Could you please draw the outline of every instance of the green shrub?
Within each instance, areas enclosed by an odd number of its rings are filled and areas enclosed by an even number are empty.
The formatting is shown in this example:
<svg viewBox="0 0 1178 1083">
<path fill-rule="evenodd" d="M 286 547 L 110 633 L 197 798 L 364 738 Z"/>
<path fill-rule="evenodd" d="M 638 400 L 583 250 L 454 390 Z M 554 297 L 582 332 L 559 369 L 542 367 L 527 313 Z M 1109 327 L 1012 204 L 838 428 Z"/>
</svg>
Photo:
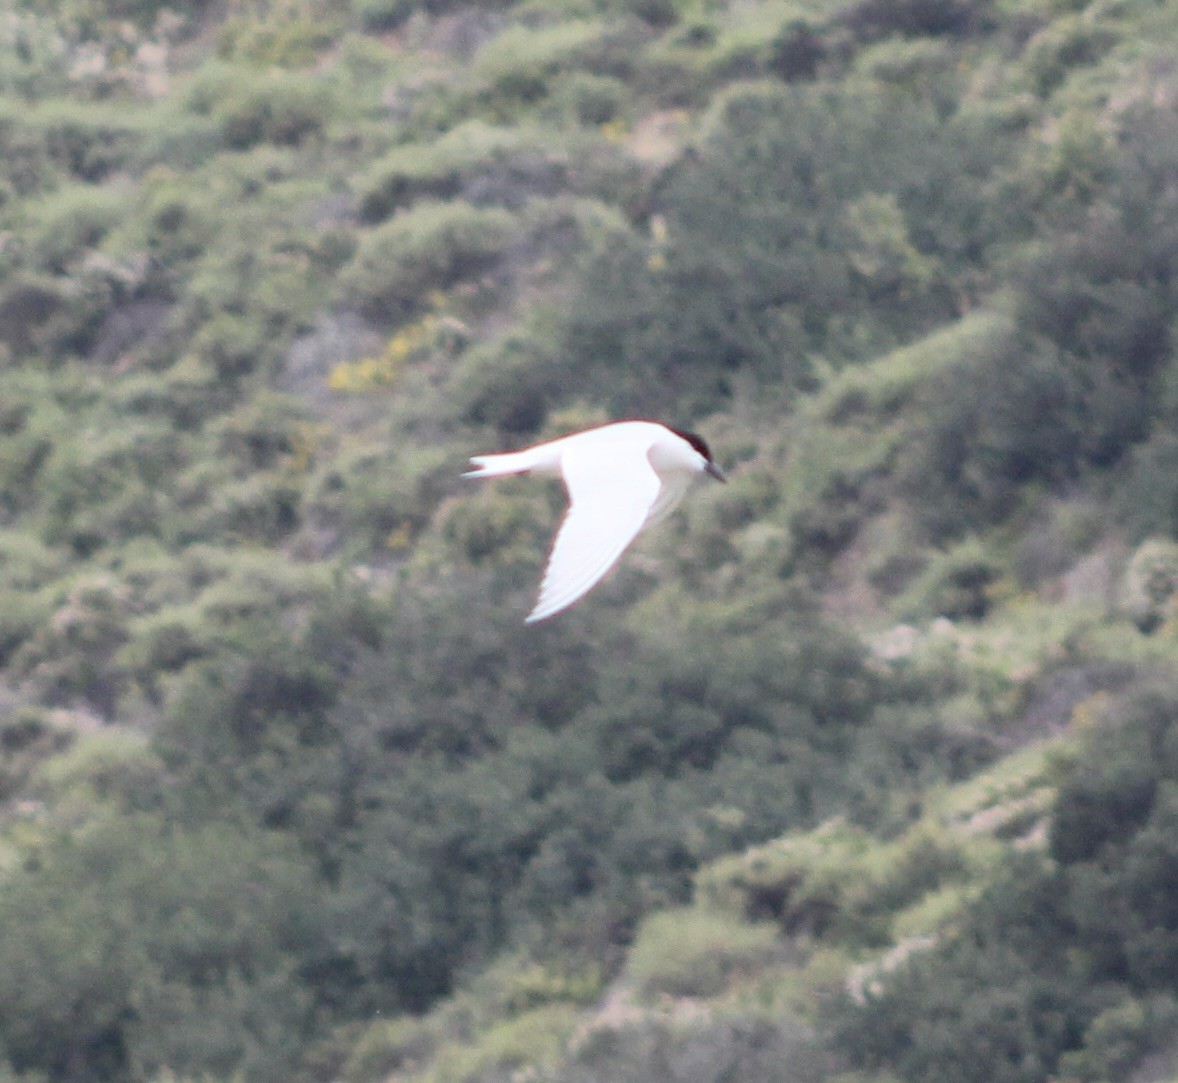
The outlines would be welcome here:
<svg viewBox="0 0 1178 1083">
<path fill-rule="evenodd" d="M 470 1045 L 450 1045 L 442 1049 L 429 1070 L 422 1077 L 422 1083 L 475 1083 L 479 1080 L 527 1071 L 533 1074 L 555 1066 L 579 1018 L 578 1009 L 565 1005 L 548 1005 L 494 1024 L 484 1031 Z"/>
<path fill-rule="evenodd" d="M 907 619 L 927 620 L 933 617 L 944 617 L 956 621 L 980 621 L 990 612 L 1000 583 L 1002 567 L 983 542 L 975 538 L 965 540 L 929 562 L 897 602 L 897 612 Z"/>
<path fill-rule="evenodd" d="M 920 513 L 935 535 L 951 536 L 978 523 L 1002 518 L 1014 512 L 1028 482 L 1057 483 L 1074 476 L 1095 433 L 1083 424 L 1083 380 L 1077 367 L 1049 343 L 1013 337 L 988 343 L 980 353 L 933 375 L 922 390 L 928 425 L 912 437 L 901 470 L 910 490 L 921 493 Z"/>
<path fill-rule="evenodd" d="M 176 176 L 171 171 L 159 170 L 146 178 L 136 216 L 129 225 L 123 243 L 129 248 L 146 250 L 153 259 L 152 285 L 166 297 L 172 295 L 194 258 L 200 255 L 217 235 L 219 226 L 216 198 L 189 179 Z"/>
<path fill-rule="evenodd" d="M 567 356 L 596 396 L 612 393 L 632 411 L 697 413 L 724 396 L 739 371 L 763 389 L 813 388 L 816 357 L 861 362 L 948 320 L 953 313 L 952 273 L 962 260 L 956 249 L 959 226 L 975 212 L 964 200 L 948 201 L 933 177 L 956 175 L 961 162 L 943 148 L 975 146 L 982 133 L 965 125 L 946 132 L 926 104 L 851 85 L 832 93 L 806 85 L 759 82 L 734 84 L 718 95 L 702 123 L 698 152 L 670 173 L 660 192 L 661 213 L 648 238 L 635 234 L 591 255 L 570 308 Z M 994 168 L 1004 144 L 978 169 Z M 895 291 L 884 305 L 879 291 Z"/>
<path fill-rule="evenodd" d="M 365 28 L 370 31 L 379 32 L 395 28 L 417 12 L 432 16 L 443 16 L 462 6 L 462 0 L 358 0 L 353 6 Z M 494 9 L 510 7 L 510 0 L 493 0 L 481 7 Z"/>
<path fill-rule="evenodd" d="M 605 24 L 597 20 L 566 19 L 546 26 L 532 27 L 516 24 L 498 35 L 485 45 L 475 57 L 474 72 L 491 83 L 495 94 L 506 102 L 528 104 L 538 100 L 546 94 L 550 80 L 556 72 L 584 64 L 600 48 L 605 32 Z"/>
<path fill-rule="evenodd" d="M 17 356 L 36 351 L 52 354 L 57 344 L 59 326 L 70 323 L 69 305 L 71 300 L 67 283 L 62 279 L 42 274 L 24 272 L 12 276 L 0 286 L 0 340 Z"/>
<path fill-rule="evenodd" d="M 49 548 L 33 534 L 18 528 L 10 529 L 0 529 L 0 587 L 31 594 L 62 570 L 64 565 L 63 555 L 58 551 Z M 0 474 L 4 484 L 9 483 L 9 479 Z"/>
<path fill-rule="evenodd" d="M 1153 631 L 1166 621 L 1174 618 L 1178 604 L 1178 545 L 1164 538 L 1151 538 L 1143 542 L 1132 555 L 1125 569 L 1119 591 L 1119 607 L 1144 631 Z"/>
<path fill-rule="evenodd" d="M 815 77 L 828 53 L 829 47 L 819 26 L 805 19 L 794 18 L 780 28 L 770 42 L 770 51 L 767 61 L 767 68 L 785 82 L 809 80 Z"/>
<path fill-rule="evenodd" d="M 115 662 L 154 699 L 158 698 L 160 678 L 183 669 L 189 663 L 207 655 L 210 646 L 193 626 L 197 623 L 192 617 L 180 616 L 166 611 L 139 621 L 133 626 L 131 640 L 117 652 Z"/>
<path fill-rule="evenodd" d="M 390 1020 L 378 1020 L 369 1024 L 353 1045 L 342 1068 L 340 1076 L 344 1083 L 376 1083 L 387 1078 L 395 1071 L 413 1071 L 434 1052 L 440 1040 L 428 1020 L 412 1017 L 401 1017 Z"/>
<path fill-rule="evenodd" d="M 97 575 L 79 578 L 61 591 L 50 619 L 25 640 L 11 662 L 17 672 L 32 677 L 42 696 L 49 702 L 63 705 L 82 701 L 103 717 L 113 717 L 124 679 L 113 661 L 116 652 L 128 638 L 129 592 L 113 576 Z"/>
<path fill-rule="evenodd" d="M 873 1072 L 889 1069 L 912 1083 L 934 1083 L 951 1078 L 966 1083 L 1041 1083 L 1055 1075 L 1061 1054 L 1074 1047 L 1102 997 L 1067 963 L 1069 924 L 1058 906 L 1060 885 L 1038 856 L 1026 855 L 1010 863 L 979 899 L 973 900 L 962 923 L 925 950 L 908 952 L 887 972 L 835 1008 L 835 1045 L 857 1066 Z"/>
<path fill-rule="evenodd" d="M 552 105 L 565 116 L 577 123 L 588 126 L 602 126 L 623 116 L 631 96 L 625 81 L 612 76 L 581 71 L 574 71 L 555 79 L 550 94 Z"/>
<path fill-rule="evenodd" d="M 1087 1079 L 1127 1078 L 1133 1067 L 1172 1035 L 1178 938 L 1178 919 L 1171 889 L 1178 863 L 1175 828 L 1178 823 L 1178 762 L 1171 730 L 1177 704 L 1171 683 L 1139 688 L 1119 710 L 1115 725 L 1096 726 L 1071 761 L 1062 763 L 1047 856 L 1024 850 L 1003 860 L 985 888 L 931 948 L 883 975 L 838 1010 L 838 1044 L 863 1068 L 889 1067 L 919 1083 L 945 1079 L 1034 1083 L 1053 1077 Z"/>
<path fill-rule="evenodd" d="M 577 1010 L 565 1004 L 551 1004 L 492 1025 L 468 1045 L 445 1045 L 429 1069 L 422 1075 L 422 1083 L 476 1083 L 481 1079 L 525 1072 L 532 1074 L 555 1067 L 578 1020 Z"/>
<path fill-rule="evenodd" d="M 312 6 L 295 1 L 267 11 L 264 15 L 254 12 L 241 12 L 231 16 L 221 27 L 218 52 L 223 58 L 250 62 L 265 67 L 304 68 L 313 63 L 340 35 L 340 27 L 329 18 L 316 12 Z"/>
<path fill-rule="evenodd" d="M 290 535 L 299 527 L 302 490 L 298 482 L 284 471 L 258 471 L 243 479 L 222 481 L 217 485 L 204 522 L 204 529 L 209 536 L 254 541 L 273 546 Z"/>
<path fill-rule="evenodd" d="M 408 547 L 417 531 L 427 522 L 434 511 L 439 477 L 453 471 L 453 457 L 444 449 L 418 449 L 365 443 L 346 446 L 330 459 L 326 469 L 311 479 L 305 505 L 306 519 L 318 529 L 328 531 L 342 539 L 349 550 L 366 548 L 381 553 Z"/>
<path fill-rule="evenodd" d="M 398 147 L 374 165 L 361 183 L 359 206 L 361 219 L 368 224 L 381 221 L 400 208 L 406 207 L 419 199 L 449 200 L 458 194 L 460 187 L 458 169 L 444 162 L 435 163 L 427 148 L 415 144 L 404 147 Z"/>
<path fill-rule="evenodd" d="M 160 530 L 161 510 L 166 500 L 158 484 L 178 463 L 176 442 L 165 425 L 145 419 L 99 434 L 100 421 L 94 420 L 90 430 L 60 440 L 45 463 L 42 473 L 45 539 L 52 544 L 66 544 L 79 553 L 88 554 L 119 539 L 145 533 L 152 536 Z"/>
<path fill-rule="evenodd" d="M 111 392 L 112 407 L 128 414 L 163 420 L 180 432 L 190 432 L 210 417 L 226 409 L 233 399 L 234 386 L 220 378 L 210 359 L 186 352 L 165 368 L 127 375 Z"/>
<path fill-rule="evenodd" d="M 292 1035 L 306 1024 L 310 998 L 293 964 L 294 952 L 313 934 L 307 865 L 294 849 L 271 834 L 218 822 L 183 830 L 146 814 L 100 817 L 75 835 L 43 848 L 38 861 L 0 884 L 0 964 L 9 978 L 0 991 L 0 1041 L 17 1070 L 57 1081 L 118 1077 L 138 1081 L 158 1078 L 165 1072 L 224 1075 L 240 1070 L 257 1079 L 290 1079 Z"/>
<path fill-rule="evenodd" d="M 0 591 L 0 664 L 8 665 L 22 646 L 36 634 L 53 612 L 53 606 L 44 596 L 31 593 L 28 587 L 15 590 L 6 588 Z"/>
<path fill-rule="evenodd" d="M 458 125 L 429 144 L 413 143 L 396 147 L 371 167 L 361 184 L 360 215 L 365 221 L 376 222 L 420 199 L 449 200 L 462 193 L 480 204 L 521 205 L 530 193 L 547 176 L 547 183 L 540 190 L 553 190 L 565 176 L 563 160 L 552 152 L 555 133 L 518 126 L 493 126 L 477 120 Z"/>
<path fill-rule="evenodd" d="M 1178 433 L 1174 432 L 1167 415 L 1166 420 L 1156 424 L 1149 438 L 1131 451 L 1125 483 L 1119 490 L 1119 519 L 1124 522 L 1139 536 L 1149 534 L 1172 534 L 1178 531 Z"/>
<path fill-rule="evenodd" d="M 232 149 L 243 150 L 261 143 L 295 146 L 322 133 L 336 109 L 333 95 L 327 84 L 306 75 L 273 70 L 261 72 L 242 67 L 205 67 L 189 93 L 188 107 L 199 114 L 210 115 L 218 121 L 225 144 Z"/>
<path fill-rule="evenodd" d="M 541 540 L 544 527 L 538 495 L 519 492 L 512 494 L 501 487 L 499 491 L 477 493 L 461 504 L 449 509 L 440 524 L 443 535 L 466 561 L 477 564 L 491 559 L 500 564 L 524 560 L 530 567 L 535 565 L 535 545 Z M 534 555 L 529 560 L 529 550 Z"/>
<path fill-rule="evenodd" d="M 565 1003 L 584 1006 L 595 1002 L 602 993 L 603 976 L 600 966 L 595 964 L 580 970 L 572 971 L 565 967 L 537 963 L 511 975 L 505 983 L 504 998 L 507 1009 L 513 1013 L 530 1010 L 546 1004 Z"/>
<path fill-rule="evenodd" d="M 141 735 L 117 728 L 77 736 L 69 744 L 68 751 L 42 764 L 32 779 L 32 791 L 62 808 L 81 807 L 88 802 L 105 804 L 124 812 L 149 809 L 157 806 L 164 781 L 164 768 L 160 759 Z"/>
<path fill-rule="evenodd" d="M 1060 1077 L 1080 1083 L 1102 1083 L 1106 1080 L 1132 1079 L 1134 1071 L 1150 1053 L 1171 1053 L 1178 1019 L 1178 1003 L 1172 995 L 1163 994 L 1139 999 L 1129 997 L 1103 1011 L 1092 1020 L 1085 1032 L 1082 1048 L 1064 1053 L 1060 1062 Z"/>
<path fill-rule="evenodd" d="M 539 432 L 551 403 L 558 398 L 565 376 L 560 356 L 558 332 L 551 327 L 551 321 L 538 321 L 537 325 L 514 328 L 505 336 L 476 343 L 464 354 L 461 367 L 452 378 L 449 391 L 464 417 L 479 425 L 485 425 L 514 438 Z"/>
<path fill-rule="evenodd" d="M 57 99 L 45 103 L 25 114 L 24 121 L 30 134 L 42 141 L 49 159 L 71 176 L 81 181 L 92 183 L 102 181 L 112 173 L 129 165 L 135 156 L 135 145 L 138 134 L 138 118 L 127 108 Z"/>
<path fill-rule="evenodd" d="M 60 189 L 51 196 L 24 204 L 30 223 L 28 242 L 28 254 L 33 264 L 40 269 L 55 274 L 62 274 L 72 269 L 78 258 L 88 250 L 96 248 L 109 230 L 126 211 L 127 193 L 116 186 L 71 185 Z"/>
<path fill-rule="evenodd" d="M 463 202 L 443 203 L 423 202 L 363 236 L 356 255 L 339 273 L 339 296 L 368 316 L 386 324 L 403 320 L 427 308 L 429 291 L 449 289 L 458 283 L 475 279 L 493 267 L 517 229 L 514 215 L 500 208 L 478 208 Z"/>
<path fill-rule="evenodd" d="M 264 322 L 254 314 L 218 313 L 202 323 L 192 338 L 192 348 L 195 355 L 210 365 L 220 379 L 227 381 L 245 376 L 261 367 L 268 356 L 267 347 L 272 337 Z"/>
<path fill-rule="evenodd" d="M 281 145 L 297 145 L 309 138 L 321 134 L 331 114 L 331 99 L 325 89 L 307 81 L 305 77 L 292 77 L 288 80 L 259 81 L 235 90 L 220 106 L 219 113 L 223 137 L 229 147 L 240 150 L 265 142 Z"/>
<path fill-rule="evenodd" d="M 24 113 L 28 102 L 61 93 L 68 84 L 65 60 L 60 31 L 56 21 L 43 11 L 24 10 L 11 12 L 8 25 L 12 47 L 0 52 L 0 126 L 0 143 L 6 151 L 13 148 L 7 137 L 9 107 L 18 103 L 15 113 Z M 13 164 L 10 159 L 3 164 L 8 167 Z M 47 3 L 45 8 L 57 8 Z"/>
<path fill-rule="evenodd" d="M 778 939 L 775 927 L 767 924 L 753 925 L 727 914 L 695 908 L 654 913 L 641 923 L 628 956 L 628 972 L 640 994 L 649 997 L 660 995 L 706 997 L 718 995 L 735 976 L 764 967 Z"/>
<path fill-rule="evenodd" d="M 539 1075 L 537 1083 L 719 1083 L 726 1080 L 754 1080 L 763 1083 L 867 1083 L 866 1078 L 840 1074 L 835 1058 L 827 1052 L 820 1037 L 793 1019 L 777 1011 L 773 1016 L 715 1011 L 689 1015 L 683 1019 L 668 1018 L 662 1013 L 649 1013 L 617 1025 L 593 1024 L 576 1042 L 567 1059 L 557 1070 Z M 871 1083 L 898 1083 L 892 1076 L 871 1075 Z"/>
<path fill-rule="evenodd" d="M 995 17 L 993 0 L 861 0 L 842 13 L 842 20 L 858 38 L 869 41 L 896 35 L 913 36 L 965 36 L 989 27 Z"/>
<path fill-rule="evenodd" d="M 853 945 L 886 942 L 896 916 L 928 894 L 959 878 L 964 870 L 963 858 L 955 845 L 926 826 L 915 827 L 890 844 L 875 842 L 863 831 L 835 821 L 804 835 L 789 835 L 736 856 L 714 862 L 699 873 L 698 889 L 702 898 L 753 921 L 773 921 L 788 935 L 849 941 Z"/>
<path fill-rule="evenodd" d="M 371 32 L 381 32 L 394 28 L 402 22 L 420 6 L 418 0 L 356 0 L 354 8 L 364 28 Z"/>
<path fill-rule="evenodd" d="M 1116 44 L 1118 36 L 1114 30 L 1099 20 L 1086 19 L 1080 14 L 1057 17 L 1029 43 L 1025 60 L 1025 67 L 1036 93 L 1044 97 L 1059 87 L 1074 68 L 1094 64 Z"/>
<path fill-rule="evenodd" d="M 170 10 L 165 0 L 70 0 L 64 5 L 50 4 L 42 0 L 33 0 L 32 9 L 47 8 L 66 16 L 67 22 L 82 30 L 94 33 L 112 21 L 129 20 L 141 29 L 150 29 L 163 10 Z M 210 0 L 197 0 L 185 10 L 196 13 L 207 5 Z"/>
<path fill-rule="evenodd" d="M 28 706 L 9 711 L 0 721 L 0 800 L 9 801 L 19 799 L 19 794 L 29 794 L 28 781 L 42 764 L 57 762 L 76 737 L 68 725 L 64 725 L 51 713 L 35 707 Z"/>
</svg>

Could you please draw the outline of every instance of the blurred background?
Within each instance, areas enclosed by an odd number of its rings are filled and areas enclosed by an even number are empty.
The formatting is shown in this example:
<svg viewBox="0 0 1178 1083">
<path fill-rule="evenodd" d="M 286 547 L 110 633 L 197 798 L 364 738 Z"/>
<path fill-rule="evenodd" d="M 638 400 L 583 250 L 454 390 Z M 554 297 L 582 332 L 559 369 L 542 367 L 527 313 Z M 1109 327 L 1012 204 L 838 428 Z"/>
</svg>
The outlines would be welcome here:
<svg viewBox="0 0 1178 1083">
<path fill-rule="evenodd" d="M 8 1083 L 721 1083 L 1161 1083 L 1178 1076 L 1178 5 L 1165 0 L 555 0 L 0 0 L 0 1079 Z M 623 417 L 652 417 L 705 434 L 732 483 L 700 489 L 583 603 L 543 626 L 524 627 L 564 494 L 543 480 L 460 481 L 467 458 Z"/>
</svg>

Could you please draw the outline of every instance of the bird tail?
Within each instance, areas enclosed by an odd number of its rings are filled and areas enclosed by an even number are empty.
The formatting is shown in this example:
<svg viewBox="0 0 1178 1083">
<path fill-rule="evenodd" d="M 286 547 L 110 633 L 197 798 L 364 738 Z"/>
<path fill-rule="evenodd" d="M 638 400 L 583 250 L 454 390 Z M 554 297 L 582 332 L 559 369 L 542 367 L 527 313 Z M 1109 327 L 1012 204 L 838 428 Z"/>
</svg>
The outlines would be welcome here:
<svg viewBox="0 0 1178 1083">
<path fill-rule="evenodd" d="M 477 468 L 464 473 L 462 477 L 494 477 L 528 472 L 536 467 L 535 457 L 526 451 L 472 456 L 471 463 Z"/>
</svg>

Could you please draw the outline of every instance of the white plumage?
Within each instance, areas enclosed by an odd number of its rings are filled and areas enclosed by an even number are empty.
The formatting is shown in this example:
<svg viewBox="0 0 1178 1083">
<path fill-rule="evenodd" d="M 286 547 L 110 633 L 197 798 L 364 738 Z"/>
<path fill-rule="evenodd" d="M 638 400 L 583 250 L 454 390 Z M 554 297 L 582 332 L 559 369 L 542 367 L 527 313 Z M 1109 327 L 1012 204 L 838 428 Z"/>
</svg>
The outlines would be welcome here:
<svg viewBox="0 0 1178 1083">
<path fill-rule="evenodd" d="M 530 623 L 548 618 L 579 600 L 606 575 L 635 537 L 647 526 L 664 518 L 680 502 L 694 476 L 704 473 L 725 481 L 702 438 L 650 421 L 626 421 L 609 424 L 513 452 L 472 456 L 473 469 L 465 477 L 489 477 L 528 472 L 562 477 L 569 497 L 569 507 L 555 539 L 534 609 L 526 619 Z"/>
</svg>

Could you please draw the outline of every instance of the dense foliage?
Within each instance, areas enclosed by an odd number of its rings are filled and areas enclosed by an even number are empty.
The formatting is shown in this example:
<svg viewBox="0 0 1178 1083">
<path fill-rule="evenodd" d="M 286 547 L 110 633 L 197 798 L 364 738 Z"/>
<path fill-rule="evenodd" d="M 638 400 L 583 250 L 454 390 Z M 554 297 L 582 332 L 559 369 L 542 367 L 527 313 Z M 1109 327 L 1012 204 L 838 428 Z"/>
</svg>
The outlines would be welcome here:
<svg viewBox="0 0 1178 1083">
<path fill-rule="evenodd" d="M 1178 1057 L 1174 632 L 1178 594 L 1178 295 L 1178 13 L 1169 2 L 817 0 L 466 3 L 461 0 L 214 0 L 172 8 L 155 0 L 4 0 L 0 24 L 0 1078 L 56 1081 L 271 1080 L 676 1080 L 1105 1080 Z M 541 628 L 522 625 L 562 494 L 528 478 L 475 486 L 457 479 L 466 458 L 619 416 L 657 416 L 704 430 L 733 481 L 696 494 L 582 605 Z"/>
</svg>

